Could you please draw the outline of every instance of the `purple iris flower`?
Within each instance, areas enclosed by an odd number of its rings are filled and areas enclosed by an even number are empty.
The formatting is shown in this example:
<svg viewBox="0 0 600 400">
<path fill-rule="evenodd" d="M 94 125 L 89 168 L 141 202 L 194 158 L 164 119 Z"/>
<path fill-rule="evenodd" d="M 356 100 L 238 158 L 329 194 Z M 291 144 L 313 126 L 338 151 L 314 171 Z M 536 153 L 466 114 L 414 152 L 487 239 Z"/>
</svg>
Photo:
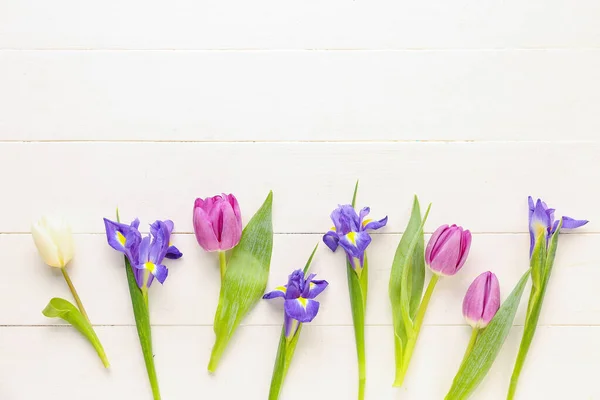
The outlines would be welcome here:
<svg viewBox="0 0 600 400">
<path fill-rule="evenodd" d="M 324 280 L 314 280 L 315 274 L 311 274 L 305 279 L 303 270 L 296 270 L 289 276 L 287 285 L 278 287 L 275 290 L 264 295 L 262 299 L 271 299 L 281 297 L 285 299 L 284 303 L 285 319 L 285 334 L 288 339 L 292 338 L 296 332 L 300 323 L 304 323 L 312 321 L 318 313 L 320 303 L 313 299 L 328 287 L 328 282 Z"/>
<path fill-rule="evenodd" d="M 141 234 L 138 229 L 140 222 L 137 218 L 129 225 L 116 222 L 104 218 L 104 221 L 108 244 L 114 249 L 123 253 L 127 256 L 133 266 L 138 263 L 138 256 L 139 246 L 142 240 Z"/>
<path fill-rule="evenodd" d="M 344 249 L 354 270 L 361 272 L 364 262 L 364 254 L 366 249 L 371 242 L 371 238 L 367 230 L 375 230 L 387 225 L 387 216 L 379 221 L 375 221 L 371 219 L 364 219 L 371 212 L 369 207 L 363 208 L 358 215 L 352 205 L 341 205 L 331 213 L 331 218 L 334 224 L 333 228 L 322 237 L 324 242 L 334 253 L 337 249 L 338 245 Z"/>
<path fill-rule="evenodd" d="M 183 253 L 176 247 L 170 243 L 165 257 L 169 259 L 177 259 L 183 256 Z M 174 225 L 173 221 L 169 220 L 165 220 L 164 223 L 168 228 L 169 238 L 174 229 Z M 150 231 L 153 236 L 156 236 L 156 232 L 158 231 L 158 221 L 157 221 L 150 226 Z"/>
<path fill-rule="evenodd" d="M 546 203 L 539 199 L 534 203 L 533 198 L 528 196 L 529 210 L 530 250 L 530 257 L 535 246 L 535 241 L 538 236 L 545 235 L 547 244 L 551 237 L 556 231 L 558 227 L 559 221 L 554 219 L 555 210 L 548 207 Z M 583 226 L 589 222 L 586 220 L 576 220 L 570 217 L 562 216 L 562 228 L 569 229 L 574 229 Z"/>
<path fill-rule="evenodd" d="M 170 238 L 173 227 L 173 222 L 169 220 L 163 221 L 156 221 L 150 225 L 150 235 L 142 238 L 139 228 L 139 220 L 135 219 L 130 225 L 115 222 L 105 218 L 104 220 L 108 244 L 116 250 L 126 255 L 133 269 L 137 284 L 140 288 L 149 287 L 155 278 L 162 284 L 168 275 L 168 269 L 162 263 L 165 258 L 180 258 L 183 254 L 175 247 L 170 244 Z"/>
</svg>

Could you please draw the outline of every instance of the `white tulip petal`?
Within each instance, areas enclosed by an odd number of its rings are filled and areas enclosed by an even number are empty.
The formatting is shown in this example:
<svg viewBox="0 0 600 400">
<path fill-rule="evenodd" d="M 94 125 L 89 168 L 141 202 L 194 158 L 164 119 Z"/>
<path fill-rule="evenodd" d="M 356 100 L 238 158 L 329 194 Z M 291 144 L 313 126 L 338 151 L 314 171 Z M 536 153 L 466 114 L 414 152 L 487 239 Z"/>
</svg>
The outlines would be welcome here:
<svg viewBox="0 0 600 400">
<path fill-rule="evenodd" d="M 63 267 L 57 245 L 54 242 L 52 238 L 51 233 L 46 230 L 44 225 L 44 221 L 40 220 L 40 222 L 33 224 L 31 230 L 33 239 L 40 255 L 46 264 L 53 267 Z"/>
</svg>

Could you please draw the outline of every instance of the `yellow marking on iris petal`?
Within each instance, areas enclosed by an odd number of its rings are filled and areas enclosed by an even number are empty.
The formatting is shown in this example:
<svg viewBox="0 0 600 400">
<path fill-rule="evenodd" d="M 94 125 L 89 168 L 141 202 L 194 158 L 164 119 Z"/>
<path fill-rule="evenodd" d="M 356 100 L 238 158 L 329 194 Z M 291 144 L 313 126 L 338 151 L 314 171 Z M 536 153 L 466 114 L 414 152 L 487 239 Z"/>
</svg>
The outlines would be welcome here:
<svg viewBox="0 0 600 400">
<path fill-rule="evenodd" d="M 116 238 L 119 243 L 124 247 L 126 243 L 126 239 L 124 235 L 120 232 L 116 232 Z"/>
<path fill-rule="evenodd" d="M 312 282 L 310 282 L 309 286 L 309 290 L 312 290 L 316 285 Z"/>
<path fill-rule="evenodd" d="M 275 290 L 278 291 L 279 291 L 285 294 L 287 290 L 286 287 L 282 286 L 278 286 L 280 287 L 276 287 Z"/>
<path fill-rule="evenodd" d="M 364 227 L 368 224 L 374 220 L 372 219 L 367 219 L 362 222 L 362 226 Z"/>
<path fill-rule="evenodd" d="M 306 308 L 308 300 L 302 297 L 299 297 L 297 300 L 303 308 Z"/>
<path fill-rule="evenodd" d="M 330 231 L 334 231 L 335 233 L 336 229 L 334 225 L 333 227 L 330 228 Z"/>
<path fill-rule="evenodd" d="M 543 235 L 547 232 L 547 227 L 542 222 L 536 221 L 531 225 L 533 225 L 533 229 L 536 237 Z"/>
<path fill-rule="evenodd" d="M 154 274 L 156 269 L 156 265 L 153 263 L 149 261 L 144 264 L 145 269 L 149 271 Z"/>
<path fill-rule="evenodd" d="M 356 232 L 349 232 L 346 236 L 350 242 L 354 245 L 356 245 Z"/>
</svg>

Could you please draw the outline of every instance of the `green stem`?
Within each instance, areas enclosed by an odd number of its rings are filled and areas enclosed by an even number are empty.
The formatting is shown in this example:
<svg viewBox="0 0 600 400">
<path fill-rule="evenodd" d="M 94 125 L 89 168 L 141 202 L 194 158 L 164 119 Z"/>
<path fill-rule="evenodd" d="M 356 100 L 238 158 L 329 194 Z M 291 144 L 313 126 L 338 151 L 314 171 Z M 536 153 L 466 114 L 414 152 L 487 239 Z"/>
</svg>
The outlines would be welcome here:
<svg viewBox="0 0 600 400">
<path fill-rule="evenodd" d="M 532 288 L 528 306 L 528 310 L 524 326 L 524 331 L 519 350 L 510 382 L 509 390 L 507 396 L 507 400 L 512 400 L 515 396 L 519 378 L 521 373 L 536 330 L 540 314 L 543 296 L 544 295 L 539 293 Z"/>
<path fill-rule="evenodd" d="M 227 265 L 226 256 L 226 252 L 222 251 L 220 251 L 218 252 L 219 256 L 219 261 L 220 271 L 221 281 L 223 281 L 226 270 L 226 263 Z"/>
<path fill-rule="evenodd" d="M 477 340 L 480 330 L 479 328 L 473 328 L 470 340 L 464 355 L 461 365 L 463 364 L 471 352 Z"/>
<path fill-rule="evenodd" d="M 438 275 L 434 274 L 431 278 L 425 292 L 424 296 L 418 309 L 414 323 L 414 326 L 408 338 L 405 352 L 403 356 L 402 370 L 393 386 L 402 386 L 404 379 L 405 378 L 420 331 L 424 318 L 427 309 L 435 287 L 439 279 Z"/>
<path fill-rule="evenodd" d="M 366 364 L 365 343 L 364 322 L 365 316 L 366 294 L 357 275 L 349 264 L 347 267 L 348 280 L 350 292 L 350 298 L 353 320 L 357 354 L 359 383 L 358 392 L 358 399 L 363 400 L 365 395 L 366 377 Z M 362 274 L 362 279 L 366 279 L 367 270 L 365 269 Z"/>
<path fill-rule="evenodd" d="M 78 294 L 75 288 L 65 267 L 61 267 L 61 271 L 70 290 L 81 313 L 90 324 L 91 324 L 90 320 Z"/>
</svg>

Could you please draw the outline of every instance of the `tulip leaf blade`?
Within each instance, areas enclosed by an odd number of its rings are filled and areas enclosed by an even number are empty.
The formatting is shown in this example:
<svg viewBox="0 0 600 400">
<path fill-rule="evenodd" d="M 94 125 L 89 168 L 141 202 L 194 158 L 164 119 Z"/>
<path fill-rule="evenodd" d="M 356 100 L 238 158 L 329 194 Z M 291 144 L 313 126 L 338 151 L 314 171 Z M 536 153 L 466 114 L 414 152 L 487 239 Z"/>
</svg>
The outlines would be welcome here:
<svg viewBox="0 0 600 400">
<path fill-rule="evenodd" d="M 215 314 L 214 327 L 216 338 L 208 368 L 209 372 L 214 372 L 226 347 L 232 336 L 244 317 L 257 303 L 263 295 L 267 285 L 273 244 L 272 211 L 272 192 L 270 192 L 263 204 L 244 228 L 240 242 L 232 251 L 223 280 L 221 287 L 218 306 Z"/>
<path fill-rule="evenodd" d="M 500 308 L 488 326 L 480 334 L 477 341 L 472 350 L 462 363 L 454 379 L 451 387 L 444 400 L 460 400 L 467 399 L 482 381 L 490 369 L 501 349 L 504 342 L 510 331 L 526 285 L 531 271 L 529 268 L 520 279 Z"/>
<path fill-rule="evenodd" d="M 108 368 L 109 364 L 103 347 L 92 326 L 75 305 L 64 299 L 56 297 L 51 299 L 42 312 L 43 315 L 49 318 L 59 318 L 64 320 L 78 330 L 92 345 L 106 368 Z"/>
<path fill-rule="evenodd" d="M 285 334 L 285 326 L 282 327 L 277 354 L 272 377 L 268 400 L 276 400 L 278 399 L 286 376 L 293 357 L 303 324 L 299 322 L 297 330 L 292 338 L 288 341 Z M 313 259 L 319 244 L 317 243 L 312 252 L 307 262 L 303 271 L 306 278 L 309 274 L 309 270 Z"/>
<path fill-rule="evenodd" d="M 418 197 L 414 196 L 411 214 L 408 224 L 396 250 L 391 270 L 388 290 L 392 308 L 396 365 L 396 377 L 394 385 L 399 387 L 402 383 L 404 374 L 403 367 L 404 352 L 409 334 L 413 328 L 413 321 L 417 313 L 423 292 L 425 273 L 424 246 L 424 238 L 423 227 L 428 215 L 431 205 L 429 205 L 425 215 L 422 219 Z"/>
</svg>

